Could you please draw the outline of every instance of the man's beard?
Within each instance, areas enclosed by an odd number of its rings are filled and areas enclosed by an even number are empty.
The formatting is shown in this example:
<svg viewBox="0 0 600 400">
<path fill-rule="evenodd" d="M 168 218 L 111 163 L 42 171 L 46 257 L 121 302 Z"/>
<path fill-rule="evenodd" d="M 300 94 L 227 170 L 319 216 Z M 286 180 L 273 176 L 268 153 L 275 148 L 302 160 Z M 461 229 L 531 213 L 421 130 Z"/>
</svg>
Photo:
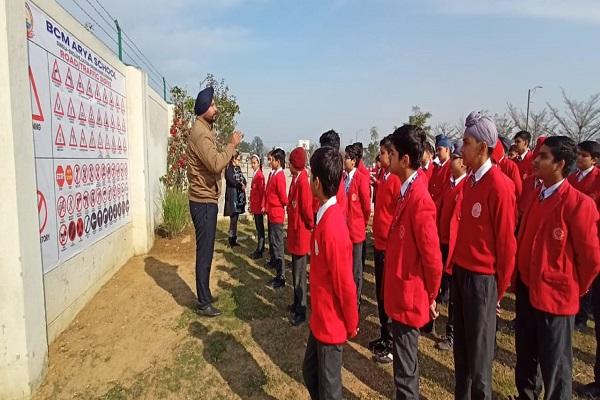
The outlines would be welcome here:
<svg viewBox="0 0 600 400">
<path fill-rule="evenodd" d="M 214 124 L 218 116 L 218 114 L 216 113 L 211 116 L 207 115 L 204 116 L 204 119 L 210 124 Z"/>
</svg>

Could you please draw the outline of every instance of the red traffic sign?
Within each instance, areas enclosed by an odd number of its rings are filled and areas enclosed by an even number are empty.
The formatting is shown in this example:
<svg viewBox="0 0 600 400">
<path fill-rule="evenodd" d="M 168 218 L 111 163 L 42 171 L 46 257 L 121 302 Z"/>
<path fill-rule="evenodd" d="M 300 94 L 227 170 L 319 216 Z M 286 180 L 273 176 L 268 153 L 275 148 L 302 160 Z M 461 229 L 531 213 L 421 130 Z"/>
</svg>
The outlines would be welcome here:
<svg viewBox="0 0 600 400">
<path fill-rule="evenodd" d="M 67 242 L 67 228 L 65 224 L 63 224 L 60 226 L 59 233 L 59 241 L 62 246 L 64 246 Z"/>
<path fill-rule="evenodd" d="M 74 240 L 76 236 L 76 225 L 74 221 L 72 221 L 69 223 L 68 232 L 68 236 L 70 241 L 74 241 Z"/>
<path fill-rule="evenodd" d="M 65 179 L 68 185 L 71 186 L 73 182 L 73 171 L 71 166 L 69 164 L 66 168 L 65 173 Z"/>
<path fill-rule="evenodd" d="M 63 167 L 60 165 L 58 165 L 55 175 L 56 181 L 60 189 L 61 188 L 62 188 L 65 182 L 65 173 Z"/>
<path fill-rule="evenodd" d="M 60 218 L 63 218 L 66 214 L 67 206 L 65 198 L 62 196 L 61 195 L 58 199 L 57 204 L 57 212 Z"/>
</svg>

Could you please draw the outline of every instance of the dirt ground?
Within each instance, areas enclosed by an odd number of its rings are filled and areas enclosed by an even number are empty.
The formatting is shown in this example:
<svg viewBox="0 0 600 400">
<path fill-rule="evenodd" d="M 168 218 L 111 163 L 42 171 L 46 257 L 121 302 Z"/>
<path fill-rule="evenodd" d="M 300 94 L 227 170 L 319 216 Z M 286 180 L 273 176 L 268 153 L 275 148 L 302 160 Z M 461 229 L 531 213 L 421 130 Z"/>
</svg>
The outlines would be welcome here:
<svg viewBox="0 0 600 400">
<path fill-rule="evenodd" d="M 226 223 L 219 224 L 211 284 L 217 307 L 223 310 L 224 316 L 213 319 L 199 317 L 193 312 L 195 299 L 194 258 L 194 232 L 188 228 L 182 236 L 172 240 L 158 238 L 150 254 L 133 258 L 103 287 L 72 324 L 50 347 L 48 372 L 43 384 L 34 396 L 35 400 L 52 399 L 309 399 L 302 382 L 301 366 L 309 327 L 292 328 L 287 320 L 286 307 L 292 300 L 291 286 L 277 292 L 264 285 L 273 273 L 264 267 L 264 260 L 254 261 L 247 256 L 254 249 L 253 224 L 248 220 L 240 226 L 241 246 L 233 251 L 226 246 Z M 370 251 L 365 276 L 361 329 L 358 337 L 345 346 L 343 375 L 344 399 L 393 399 L 392 367 L 373 363 L 366 344 L 378 336 L 372 256 Z M 454 380 L 452 355 L 435 349 L 436 338 L 422 335 L 420 343 L 421 396 L 425 399 L 452 399 Z M 500 399 L 515 394 L 513 372 L 515 363 L 513 334 L 509 322 L 513 317 L 514 299 L 508 297 L 503 303 L 494 373 L 494 397 Z M 574 335 L 574 385 L 586 383 L 592 379 L 595 348 L 592 328 Z M 443 333 L 446 311 L 444 307 L 437 323 L 437 331 Z"/>
</svg>

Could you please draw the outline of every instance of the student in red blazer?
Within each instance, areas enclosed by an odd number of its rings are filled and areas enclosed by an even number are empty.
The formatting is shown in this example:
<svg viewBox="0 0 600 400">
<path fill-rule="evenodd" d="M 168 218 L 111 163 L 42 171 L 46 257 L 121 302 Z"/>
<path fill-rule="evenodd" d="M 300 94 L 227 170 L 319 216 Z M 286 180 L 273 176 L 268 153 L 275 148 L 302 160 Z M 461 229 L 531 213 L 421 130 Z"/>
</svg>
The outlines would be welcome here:
<svg viewBox="0 0 600 400">
<path fill-rule="evenodd" d="M 373 224 L 374 254 L 376 295 L 380 328 L 380 337 L 370 342 L 368 347 L 374 354 L 375 361 L 383 363 L 392 363 L 392 338 L 390 330 L 390 320 L 385 311 L 383 292 L 383 273 L 389 230 L 395 210 L 401 184 L 400 178 L 389 171 L 389 154 L 392 144 L 390 136 L 386 136 L 380 143 L 380 152 L 379 156 L 382 172 L 376 186 L 377 190 Z"/>
<path fill-rule="evenodd" d="M 513 183 L 515 187 L 515 193 L 517 201 L 520 198 L 522 190 L 523 184 L 520 172 L 516 163 L 506 157 L 506 153 L 510 147 L 511 144 L 509 139 L 499 135 L 499 139 L 498 143 L 494 149 L 492 155 L 492 160 Z"/>
<path fill-rule="evenodd" d="M 419 328 L 437 316 L 435 299 L 438 293 L 442 272 L 442 264 L 437 233 L 429 227 L 436 224 L 436 209 L 428 190 L 428 182 L 417 172 L 423 152 L 426 136 L 422 129 L 413 125 L 405 125 L 395 130 L 391 137 L 392 145 L 390 153 L 390 171 L 402 181 L 400 192 L 390 230 L 387 244 L 383 282 L 385 311 L 392 321 L 394 379 L 397 399 L 419 399 L 418 344 Z"/>
<path fill-rule="evenodd" d="M 526 210 L 529 204 L 532 199 L 537 197 L 541 188 L 542 184 L 541 180 L 533 174 L 532 174 L 523 180 L 521 196 L 517 199 L 518 217 L 518 221 L 520 221 Z M 534 148 L 533 154 L 537 155 L 546 138 L 545 136 L 540 136 L 537 140 L 535 150 Z"/>
<path fill-rule="evenodd" d="M 366 167 L 363 160 L 363 154 L 364 150 L 362 142 L 356 142 L 352 144 L 359 150 L 358 155 L 359 157 L 356 166 L 357 170 L 363 174 L 364 176 L 368 178 L 369 184 L 369 203 L 371 203 L 372 193 L 372 188 L 370 182 L 370 172 Z M 361 257 L 362 268 L 363 272 L 366 264 L 367 245 L 366 247 L 366 235 L 364 241 L 363 241 Z M 370 210 L 369 213 L 369 217 L 367 217 L 367 225 L 370 217 Z"/>
<path fill-rule="evenodd" d="M 544 182 L 539 197 L 531 201 L 520 226 L 518 238 L 517 269 L 515 344 L 517 358 L 515 377 L 519 398 L 530 399 L 539 397 L 535 382 L 539 380 L 538 371 L 541 371 L 544 387 L 544 397 L 550 399 L 570 399 L 572 395 L 572 334 L 574 326 L 574 316 L 579 308 L 579 299 L 588 289 L 600 269 L 600 251 L 597 228 L 598 214 L 595 204 L 591 199 L 574 189 L 565 179 L 576 158 L 576 146 L 573 140 L 564 136 L 554 136 L 546 139 L 533 163 L 534 173 Z"/>
<path fill-rule="evenodd" d="M 285 167 L 285 152 L 279 148 L 270 151 L 272 172 L 268 181 L 266 189 L 266 211 L 268 216 L 269 228 L 269 238 L 270 246 L 273 250 L 273 262 L 276 272 L 275 278 L 269 282 L 269 286 L 275 289 L 281 288 L 285 286 L 284 242 L 283 233 L 283 226 L 285 218 L 285 208 L 288 203 L 286 191 L 286 180 L 283 168 Z"/>
<path fill-rule="evenodd" d="M 450 164 L 451 174 L 448 187 L 443 195 L 440 206 L 440 212 L 437 218 L 441 252 L 442 256 L 442 261 L 446 266 L 448 254 L 450 238 L 450 228 L 451 220 L 456 208 L 456 202 L 462 190 L 467 174 L 467 169 L 463 162 L 461 153 L 462 143 L 456 143 L 452 151 Z M 445 338 L 435 345 L 439 350 L 448 351 L 452 350 L 454 341 L 453 307 L 452 282 L 452 269 L 447 267 L 443 274 L 440 292 L 439 299 L 448 303 L 448 315 Z"/>
<path fill-rule="evenodd" d="M 330 130 L 325 132 L 321 135 L 319 139 L 320 147 L 324 147 L 326 146 L 334 148 L 338 153 L 340 150 L 340 137 L 338 133 L 334 130 Z M 346 196 L 345 192 L 344 183 L 341 179 L 336 196 L 338 205 L 342 210 L 345 215 L 346 211 Z M 319 200 L 315 195 L 313 198 L 313 211 L 315 214 L 316 219 L 316 213 L 320 205 Z"/>
<path fill-rule="evenodd" d="M 464 164 L 471 169 L 458 200 L 453 220 L 458 222 L 451 224 L 448 261 L 452 266 L 452 290 L 454 298 L 454 351 L 456 384 L 454 396 L 458 399 L 490 399 L 492 395 L 492 363 L 494 355 L 497 305 L 508 287 L 513 273 L 516 248 L 515 233 L 515 192 L 513 183 L 491 162 L 490 155 L 498 140 L 497 128 L 492 120 L 474 111 L 466 119 L 462 152 Z"/>
<path fill-rule="evenodd" d="M 314 223 L 314 217 L 312 209 L 312 196 L 306 168 L 306 150 L 302 147 L 298 147 L 289 154 L 290 170 L 292 174 L 292 181 L 289 191 L 287 210 L 288 214 L 287 247 L 292 256 L 292 272 L 294 289 L 293 302 L 290 306 L 291 316 L 290 321 L 295 327 L 306 321 L 306 299 L 307 283 L 306 268 L 310 244 L 310 238 Z"/>
<path fill-rule="evenodd" d="M 518 167 L 522 180 L 525 180 L 528 176 L 532 175 L 533 169 L 532 163 L 534 158 L 532 153 L 529 147 L 531 142 L 531 135 L 529 132 L 522 130 L 517 133 L 514 137 L 514 141 L 516 146 L 517 155 L 514 160 Z"/>
<path fill-rule="evenodd" d="M 427 142 L 424 149 L 423 156 L 420 167 L 420 170 L 424 172 L 424 174 L 427 178 L 428 182 L 431 178 L 433 173 L 434 168 L 433 159 L 434 150 L 432 145 L 428 142 Z"/>
<path fill-rule="evenodd" d="M 363 265 L 362 262 L 363 247 L 366 237 L 366 228 L 369 221 L 371 208 L 370 195 L 369 177 L 362 174 L 356 167 L 361 150 L 355 145 L 350 145 L 345 148 L 344 168 L 345 168 L 344 178 L 343 178 L 347 202 L 346 217 L 351 242 L 353 243 L 353 270 L 355 282 L 357 290 L 357 298 L 360 303 L 362 288 Z"/>
<path fill-rule="evenodd" d="M 257 233 L 258 241 L 256 250 L 249 256 L 253 259 L 262 259 L 265 246 L 265 232 L 264 223 L 265 201 L 265 181 L 262 169 L 262 158 L 254 153 L 251 157 L 251 166 L 254 172 L 251 184 L 250 201 L 250 212 L 254 215 L 255 226 Z"/>
<path fill-rule="evenodd" d="M 441 137 L 438 142 L 436 152 L 437 150 L 438 163 L 434 163 L 432 175 L 431 175 L 428 188 L 433 200 L 436 205 L 438 211 L 443 194 L 448 185 L 450 177 L 450 155 L 452 151 L 452 145 L 450 141 L 447 137 Z"/>
<path fill-rule="evenodd" d="M 356 336 L 358 328 L 358 313 L 356 293 L 352 271 L 352 247 L 345 222 L 345 216 L 337 204 L 336 195 L 342 173 L 342 158 L 338 150 L 326 146 L 316 150 L 310 160 L 311 174 L 311 187 L 313 194 L 319 198 L 321 205 L 317 213 L 316 224 L 311 241 L 311 269 L 310 278 L 311 302 L 310 331 L 303 364 L 303 378 L 311 399 L 342 399 L 342 383 L 341 376 L 343 345 L 348 339 Z"/>
<path fill-rule="evenodd" d="M 577 170 L 569 176 L 568 181 L 574 188 L 589 196 L 594 200 L 599 211 L 600 211 L 600 171 L 597 167 L 600 156 L 600 144 L 596 141 L 585 141 L 577 145 L 577 157 L 576 162 Z M 575 327 L 578 328 L 578 322 L 581 327 L 587 325 L 588 311 L 592 310 L 595 320 L 600 321 L 600 278 L 596 278 L 592 286 L 592 290 L 582 297 L 580 303 L 580 310 L 575 318 Z M 596 359 L 594 369 L 594 381 L 580 388 L 579 392 L 583 395 L 595 398 L 600 397 L 600 353 L 598 350 L 598 343 L 600 343 L 600 328 L 595 328 L 597 346 L 596 351 Z M 586 304 L 585 299 L 589 302 Z"/>
</svg>

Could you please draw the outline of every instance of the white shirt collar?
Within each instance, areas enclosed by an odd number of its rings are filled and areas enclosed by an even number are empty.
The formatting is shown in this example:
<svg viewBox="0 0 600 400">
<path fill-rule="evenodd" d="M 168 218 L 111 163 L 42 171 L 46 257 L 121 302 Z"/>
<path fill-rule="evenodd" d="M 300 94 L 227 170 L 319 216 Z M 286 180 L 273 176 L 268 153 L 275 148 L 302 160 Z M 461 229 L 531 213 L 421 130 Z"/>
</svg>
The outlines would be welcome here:
<svg viewBox="0 0 600 400">
<path fill-rule="evenodd" d="M 450 179 L 451 183 L 455 184 L 453 185 L 455 186 L 459 184 L 467 175 L 465 172 L 464 174 L 460 176 L 461 177 L 454 179 L 451 175 Z"/>
<path fill-rule="evenodd" d="M 437 165 L 441 165 L 440 166 L 442 165 L 438 156 L 437 156 L 433 159 L 433 163 Z"/>
<path fill-rule="evenodd" d="M 473 173 L 471 173 L 475 178 L 475 182 L 477 182 L 482 179 L 483 176 L 491 169 L 493 165 L 491 159 L 488 158 L 484 163 L 478 170 Z"/>
<path fill-rule="evenodd" d="M 321 219 L 327 210 L 327 209 L 336 204 L 337 204 L 337 200 L 336 196 L 332 196 L 320 207 L 317 213 L 316 218 L 316 225 L 318 225 Z"/>
<path fill-rule="evenodd" d="M 438 160 L 438 163 L 437 163 L 439 167 L 443 167 L 449 160 L 450 159 L 445 160 L 447 161 L 441 162 L 441 160 Z"/>
<path fill-rule="evenodd" d="M 389 172 L 385 172 L 384 175 L 384 181 L 388 181 L 387 180 L 391 174 L 391 172 L 387 171 Z"/>
<path fill-rule="evenodd" d="M 349 172 L 347 172 L 348 181 L 351 182 L 353 178 L 353 176 L 355 173 L 357 169 L 356 167 L 354 168 Z"/>
<path fill-rule="evenodd" d="M 284 170 L 280 167 L 276 170 L 271 172 L 271 176 L 275 176 L 278 173 L 283 171 Z"/>
<path fill-rule="evenodd" d="M 560 180 L 560 181 L 548 188 L 545 188 L 544 184 L 543 186 L 542 184 L 542 189 L 540 193 L 543 197 L 543 199 L 545 199 L 549 197 L 561 186 L 565 179 Z"/>
<path fill-rule="evenodd" d="M 589 168 L 585 170 L 581 171 L 580 170 L 581 174 L 578 178 L 578 181 L 580 181 L 584 179 L 587 174 L 589 174 L 595 167 L 594 165 Z"/>
<path fill-rule="evenodd" d="M 427 161 L 427 162 L 424 167 L 423 165 L 421 168 L 425 170 L 429 170 L 428 169 L 430 165 L 431 161 Z"/>
<path fill-rule="evenodd" d="M 402 183 L 401 190 L 401 196 L 404 197 L 408 189 L 417 176 L 419 172 L 415 171 L 410 175 L 408 179 L 407 179 Z"/>
<path fill-rule="evenodd" d="M 530 151 L 529 148 L 521 155 L 517 155 L 517 157 L 519 161 L 523 161 L 528 152 Z"/>
</svg>

